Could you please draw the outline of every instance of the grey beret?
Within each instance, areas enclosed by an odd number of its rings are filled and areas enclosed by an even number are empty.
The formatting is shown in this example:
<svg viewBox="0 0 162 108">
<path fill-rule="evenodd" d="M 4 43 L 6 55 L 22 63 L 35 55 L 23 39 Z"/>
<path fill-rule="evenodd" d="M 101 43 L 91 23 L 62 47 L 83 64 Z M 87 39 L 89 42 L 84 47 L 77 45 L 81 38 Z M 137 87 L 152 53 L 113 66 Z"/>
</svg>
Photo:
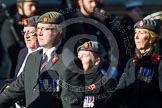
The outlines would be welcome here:
<svg viewBox="0 0 162 108">
<path fill-rule="evenodd" d="M 32 27 L 37 25 L 37 23 L 36 23 L 40 16 L 34 16 L 30 17 L 26 19 L 22 19 L 22 23 L 24 26 L 25 27 Z"/>
<path fill-rule="evenodd" d="M 86 42 L 82 45 L 77 48 L 77 52 L 81 50 L 94 52 L 95 53 L 103 55 L 106 53 L 104 48 L 103 47 L 99 42 L 95 41 L 90 41 Z"/>
<path fill-rule="evenodd" d="M 145 19 L 138 21 L 134 26 L 135 30 L 137 28 L 149 29 L 148 30 L 152 31 L 157 34 L 160 35 L 161 31 L 160 25 L 157 23 L 157 21 L 146 19 Z"/>
</svg>

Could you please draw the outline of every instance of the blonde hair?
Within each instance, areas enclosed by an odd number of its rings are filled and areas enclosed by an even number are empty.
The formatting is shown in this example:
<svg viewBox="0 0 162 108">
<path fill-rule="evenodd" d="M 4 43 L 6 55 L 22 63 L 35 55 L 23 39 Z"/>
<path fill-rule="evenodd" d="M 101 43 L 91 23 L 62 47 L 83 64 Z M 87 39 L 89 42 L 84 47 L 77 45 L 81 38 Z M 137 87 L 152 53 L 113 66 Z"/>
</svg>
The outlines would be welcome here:
<svg viewBox="0 0 162 108">
<path fill-rule="evenodd" d="M 149 36 L 149 40 L 150 40 L 152 44 L 156 43 L 160 40 L 161 36 L 160 36 L 154 32 L 147 29 L 145 29 L 150 35 Z"/>
<path fill-rule="evenodd" d="M 23 6 L 22 2 L 18 2 L 16 3 L 17 7 L 18 7 L 22 8 Z"/>
</svg>

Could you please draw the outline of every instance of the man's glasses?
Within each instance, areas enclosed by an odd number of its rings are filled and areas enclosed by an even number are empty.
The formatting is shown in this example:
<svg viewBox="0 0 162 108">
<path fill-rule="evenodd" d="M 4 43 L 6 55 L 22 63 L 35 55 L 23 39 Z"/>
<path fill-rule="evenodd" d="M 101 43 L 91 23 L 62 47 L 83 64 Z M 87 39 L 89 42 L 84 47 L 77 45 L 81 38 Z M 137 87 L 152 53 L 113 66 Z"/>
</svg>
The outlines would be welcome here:
<svg viewBox="0 0 162 108">
<path fill-rule="evenodd" d="M 31 32 L 27 31 L 29 32 L 22 31 L 21 33 L 24 37 L 25 34 L 32 36 L 36 36 L 36 32 Z"/>
<path fill-rule="evenodd" d="M 43 28 L 45 27 L 39 28 L 38 26 L 37 31 L 37 32 L 41 32 L 39 31 L 46 32 L 51 32 L 52 31 L 57 32 L 57 28 Z"/>
</svg>

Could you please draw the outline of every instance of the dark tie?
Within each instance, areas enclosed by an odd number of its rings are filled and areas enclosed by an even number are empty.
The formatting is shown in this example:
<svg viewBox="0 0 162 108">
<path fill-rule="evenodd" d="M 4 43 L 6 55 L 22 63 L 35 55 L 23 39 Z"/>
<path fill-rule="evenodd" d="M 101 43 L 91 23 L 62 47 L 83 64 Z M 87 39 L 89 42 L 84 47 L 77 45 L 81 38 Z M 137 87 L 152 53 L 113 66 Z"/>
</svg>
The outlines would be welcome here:
<svg viewBox="0 0 162 108">
<path fill-rule="evenodd" d="M 40 71 L 47 65 L 48 61 L 47 62 L 48 58 L 48 57 L 45 53 L 43 57 L 44 58 L 42 58 L 40 67 Z"/>
</svg>

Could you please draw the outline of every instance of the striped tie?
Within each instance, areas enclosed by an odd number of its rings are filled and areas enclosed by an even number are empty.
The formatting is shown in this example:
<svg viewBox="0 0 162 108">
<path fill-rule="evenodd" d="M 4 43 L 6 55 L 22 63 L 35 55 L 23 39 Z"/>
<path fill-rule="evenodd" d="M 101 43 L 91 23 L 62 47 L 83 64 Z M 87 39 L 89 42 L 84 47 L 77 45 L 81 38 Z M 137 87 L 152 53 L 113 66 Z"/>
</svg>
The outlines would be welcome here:
<svg viewBox="0 0 162 108">
<path fill-rule="evenodd" d="M 44 58 L 42 58 L 40 67 L 40 71 L 47 65 L 48 61 L 47 62 L 48 58 L 48 57 L 45 53 L 43 57 Z"/>
</svg>

